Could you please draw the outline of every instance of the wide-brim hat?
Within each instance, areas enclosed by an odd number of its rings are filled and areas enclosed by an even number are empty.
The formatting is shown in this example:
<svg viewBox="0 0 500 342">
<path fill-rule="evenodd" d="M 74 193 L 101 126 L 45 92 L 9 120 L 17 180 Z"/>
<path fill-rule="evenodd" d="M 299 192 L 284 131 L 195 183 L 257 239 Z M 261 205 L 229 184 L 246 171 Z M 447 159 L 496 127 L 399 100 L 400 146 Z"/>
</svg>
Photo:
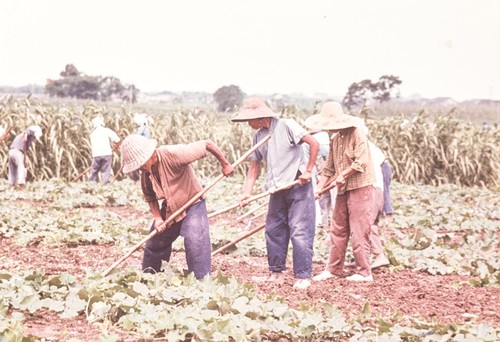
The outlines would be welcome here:
<svg viewBox="0 0 500 342">
<path fill-rule="evenodd" d="M 308 129 L 313 130 L 338 130 L 347 128 L 352 127 L 357 127 L 360 125 L 360 121 L 356 117 L 344 113 L 341 105 L 338 102 L 330 101 L 324 104 L 319 114 L 315 114 L 310 116 L 305 120 L 304 124 Z"/>
<path fill-rule="evenodd" d="M 156 139 L 149 139 L 139 134 L 133 134 L 126 137 L 123 141 L 120 147 L 122 155 L 123 161 L 123 172 L 128 173 L 132 172 L 138 169 L 148 161 L 151 157 L 156 149 L 157 143 Z"/>
<path fill-rule="evenodd" d="M 251 97 L 244 100 L 244 102 L 242 110 L 238 112 L 235 116 L 230 119 L 234 122 L 239 122 L 262 118 L 272 117 L 276 117 L 279 115 L 273 112 L 271 108 L 268 107 L 262 98 L 258 97 Z"/>
</svg>

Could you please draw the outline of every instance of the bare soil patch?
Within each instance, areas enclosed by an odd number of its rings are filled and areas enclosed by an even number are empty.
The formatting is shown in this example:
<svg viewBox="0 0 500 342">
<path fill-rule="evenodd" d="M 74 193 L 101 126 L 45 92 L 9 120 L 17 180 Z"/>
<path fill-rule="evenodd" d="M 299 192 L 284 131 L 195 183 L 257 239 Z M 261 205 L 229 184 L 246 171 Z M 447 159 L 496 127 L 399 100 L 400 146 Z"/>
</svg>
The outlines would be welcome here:
<svg viewBox="0 0 500 342">
<path fill-rule="evenodd" d="M 411 324 L 411 320 L 430 320 L 444 324 L 453 324 L 471 322 L 480 322 L 498 326 L 500 319 L 498 304 L 500 300 L 500 286 L 474 287 L 469 284 L 470 277 L 456 275 L 436 276 L 410 270 L 397 270 L 386 268 L 374 270 L 374 283 L 351 283 L 344 279 L 331 279 L 321 282 L 315 282 L 306 290 L 297 290 L 292 287 L 294 280 L 289 267 L 284 285 L 255 283 L 259 294 L 271 293 L 283 297 L 291 307 L 298 307 L 304 304 L 310 307 L 317 307 L 318 303 L 327 302 L 337 306 L 347 319 L 357 317 L 361 314 L 364 306 L 368 302 L 372 315 L 367 320 L 383 317 L 387 320 L 404 324 Z M 79 245 L 74 247 L 62 246 L 56 248 L 41 243 L 23 247 L 16 246 L 10 238 L 0 238 L 0 252 L 3 256 L 1 269 L 12 271 L 19 269 L 39 269 L 50 275 L 69 273 L 81 278 L 97 270 L 103 271 L 125 253 L 112 245 Z M 97 341 L 104 331 L 118 335 L 121 341 L 140 341 L 141 339 L 128 332 L 112 327 L 89 323 L 84 315 L 71 319 L 60 319 L 56 313 L 49 311 L 39 311 L 33 314 L 25 313 L 26 317 L 24 324 L 27 334 L 43 337 L 45 341 L 65 341 L 72 338 L 88 341 Z M 213 271 L 220 270 L 225 274 L 234 276 L 245 282 L 254 283 L 251 276 L 263 276 L 267 274 L 267 259 L 263 257 L 240 257 L 233 254 L 220 254 L 213 257 Z M 130 266 L 139 267 L 142 256 L 139 250 L 131 256 L 121 267 Z M 171 262 L 182 266 L 185 262 L 185 255 L 181 251 L 173 254 Z M 320 273 L 325 267 L 321 264 L 314 264 L 314 274 Z M 346 268 L 346 276 L 354 270 Z"/>
</svg>

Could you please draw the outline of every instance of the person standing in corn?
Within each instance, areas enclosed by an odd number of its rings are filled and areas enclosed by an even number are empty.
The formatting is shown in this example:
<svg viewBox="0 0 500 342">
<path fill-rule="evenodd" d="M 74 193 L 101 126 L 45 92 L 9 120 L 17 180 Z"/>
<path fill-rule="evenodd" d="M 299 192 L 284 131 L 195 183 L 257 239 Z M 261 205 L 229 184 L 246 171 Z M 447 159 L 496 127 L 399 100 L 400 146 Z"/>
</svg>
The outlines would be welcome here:
<svg viewBox="0 0 500 342">
<path fill-rule="evenodd" d="M 91 120 L 94 127 L 91 132 L 90 137 L 92 152 L 92 162 L 88 181 L 97 182 L 99 173 L 100 171 L 103 184 L 108 184 L 112 168 L 112 148 L 110 142 L 117 144 L 121 141 L 116 133 L 112 130 L 110 128 L 104 127 L 104 121 L 102 117 L 98 116 Z"/>
<path fill-rule="evenodd" d="M 27 151 L 33 142 L 33 139 L 40 140 L 42 133 L 41 128 L 37 125 L 31 125 L 22 133 L 16 135 L 10 146 L 8 161 L 8 166 L 9 170 L 8 179 L 10 185 L 15 187 L 16 183 L 20 188 L 23 188 L 26 182 L 27 172 L 27 161 L 26 157 Z"/>
<path fill-rule="evenodd" d="M 241 203 L 245 206 L 245 200 L 249 198 L 256 180 L 260 172 L 261 162 L 266 164 L 266 174 L 265 187 L 268 191 L 274 188 L 282 187 L 295 180 L 299 180 L 299 184 L 287 189 L 271 194 L 268 207 L 265 230 L 267 254 L 270 274 L 265 277 L 255 277 L 254 281 L 263 281 L 277 283 L 283 283 L 285 279 L 286 261 L 288 247 L 291 240 L 293 251 L 293 270 L 295 281 L 293 288 L 304 289 L 309 288 L 312 271 L 313 243 L 315 234 L 315 203 L 313 187 L 311 180 L 313 168 L 317 159 L 319 144 L 310 134 L 293 119 L 281 119 L 258 97 L 250 97 L 244 101 L 243 109 L 231 120 L 235 122 L 246 122 L 256 131 L 253 137 L 253 146 L 270 134 L 271 138 L 268 143 L 258 148 L 252 155 L 252 161 L 246 177 L 242 192 Z M 308 160 L 306 159 L 302 143 L 308 144 L 310 152 Z"/>
<path fill-rule="evenodd" d="M 343 276 L 343 271 L 347 245 L 350 237 L 352 245 L 356 269 L 356 273 L 347 277 L 348 281 L 373 281 L 370 262 L 370 232 L 378 213 L 375 207 L 375 189 L 373 185 L 376 181 L 374 167 L 370 153 L 367 136 L 360 128 L 360 120 L 353 116 L 344 113 L 341 104 L 331 101 L 324 104 L 320 113 L 308 117 L 305 122 L 305 126 L 310 129 L 321 129 L 329 131 L 331 135 L 330 150 L 324 167 L 321 173 L 316 196 L 317 198 L 326 184 L 335 184 L 337 191 L 332 224 L 330 228 L 330 249 L 329 262 L 326 270 L 314 277 L 313 280 L 320 281 Z"/>
<path fill-rule="evenodd" d="M 210 274 L 211 270 L 211 244 L 205 199 L 202 197 L 173 219 L 169 227 L 162 224 L 171 215 L 177 211 L 201 191 L 202 187 L 190 163 L 206 157 L 207 151 L 214 155 L 222 166 L 222 173 L 226 176 L 233 174 L 234 169 L 217 145 L 212 140 L 204 140 L 193 142 L 189 144 L 165 145 L 157 147 L 157 141 L 138 134 L 133 134 L 125 138 L 121 146 L 121 151 L 123 159 L 123 170 L 126 174 L 140 169 L 141 185 L 145 199 L 155 220 L 149 231 L 156 229 L 159 232 L 146 242 L 142 265 L 143 271 L 152 273 L 160 272 L 162 260 L 169 262 L 172 250 L 172 243 L 180 236 L 184 237 L 184 242 L 188 271 L 193 273 L 198 280 Z"/>
</svg>

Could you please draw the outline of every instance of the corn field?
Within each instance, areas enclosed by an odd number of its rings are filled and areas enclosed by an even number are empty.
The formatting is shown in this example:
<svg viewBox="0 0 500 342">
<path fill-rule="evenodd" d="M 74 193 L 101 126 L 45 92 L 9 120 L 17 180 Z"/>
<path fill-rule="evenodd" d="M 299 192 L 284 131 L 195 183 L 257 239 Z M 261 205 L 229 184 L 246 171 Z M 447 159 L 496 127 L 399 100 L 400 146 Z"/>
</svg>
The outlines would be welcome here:
<svg viewBox="0 0 500 342">
<path fill-rule="evenodd" d="M 443 114 L 430 114 L 423 111 L 412 116 L 400 115 L 366 120 L 370 131 L 370 139 L 386 152 L 393 168 L 393 179 L 403 183 L 419 183 L 436 185 L 452 183 L 464 186 L 478 186 L 496 189 L 500 188 L 500 130 L 496 128 L 483 130 L 456 118 L 453 110 Z M 31 98 L 21 99 L 6 96 L 0 100 L 0 124 L 5 128 L 12 125 L 12 130 L 0 146 L 0 177 L 7 178 L 7 162 L 9 146 L 14 137 L 30 125 L 37 124 L 42 128 L 43 136 L 31 146 L 27 154 L 28 164 L 28 180 L 45 180 L 56 178 L 70 182 L 80 175 L 77 181 L 86 181 L 87 175 L 82 173 L 90 167 L 92 159 L 89 135 L 92 128 L 91 119 L 97 115 L 103 115 L 106 126 L 114 130 L 122 139 L 134 132 L 133 111 L 123 106 L 89 103 L 72 103 L 60 104 L 42 102 Z M 244 123 L 231 123 L 227 114 L 221 114 L 212 109 L 202 110 L 186 108 L 172 108 L 165 112 L 148 114 L 155 120 L 150 127 L 152 135 L 161 144 L 187 143 L 202 139 L 212 139 L 226 154 L 228 160 L 235 161 L 250 148 L 253 131 Z M 213 176 L 220 173 L 220 166 L 214 157 L 209 156 L 193 165 L 200 176 Z M 284 116 L 293 117 L 300 122 L 312 113 L 295 106 L 288 106 L 277 110 Z M 121 158 L 119 151 L 115 151 L 113 157 L 113 169 L 118 180 L 128 176 L 119 173 Z M 245 175 L 249 160 L 239 165 L 237 171 Z"/>
</svg>

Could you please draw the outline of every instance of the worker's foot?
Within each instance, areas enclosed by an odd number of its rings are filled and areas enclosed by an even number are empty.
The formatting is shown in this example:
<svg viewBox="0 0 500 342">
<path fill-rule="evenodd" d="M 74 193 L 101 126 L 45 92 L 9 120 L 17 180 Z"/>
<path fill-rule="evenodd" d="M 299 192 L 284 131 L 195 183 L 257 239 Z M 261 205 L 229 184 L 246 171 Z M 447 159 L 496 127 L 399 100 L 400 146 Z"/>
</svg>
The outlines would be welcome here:
<svg viewBox="0 0 500 342">
<path fill-rule="evenodd" d="M 283 284 L 285 280 L 285 274 L 282 272 L 271 272 L 269 276 L 260 277 L 256 276 L 252 277 L 252 280 L 256 282 L 265 282 L 272 283 Z"/>
<path fill-rule="evenodd" d="M 371 282 L 373 281 L 373 277 L 371 274 L 368 276 L 363 276 L 359 274 L 354 274 L 350 276 L 345 279 L 349 281 L 360 282 Z"/>
<path fill-rule="evenodd" d="M 310 279 L 299 279 L 294 283 L 293 287 L 297 289 L 307 289 L 311 284 L 311 283 Z"/>
<path fill-rule="evenodd" d="M 315 281 L 321 281 L 336 277 L 332 273 L 327 270 L 324 270 L 323 272 L 317 275 L 312 278 Z"/>
<path fill-rule="evenodd" d="M 385 267 L 390 265 L 390 263 L 386 256 L 383 254 L 379 254 L 374 260 L 371 265 L 371 269 L 376 269 L 381 267 Z"/>
</svg>

